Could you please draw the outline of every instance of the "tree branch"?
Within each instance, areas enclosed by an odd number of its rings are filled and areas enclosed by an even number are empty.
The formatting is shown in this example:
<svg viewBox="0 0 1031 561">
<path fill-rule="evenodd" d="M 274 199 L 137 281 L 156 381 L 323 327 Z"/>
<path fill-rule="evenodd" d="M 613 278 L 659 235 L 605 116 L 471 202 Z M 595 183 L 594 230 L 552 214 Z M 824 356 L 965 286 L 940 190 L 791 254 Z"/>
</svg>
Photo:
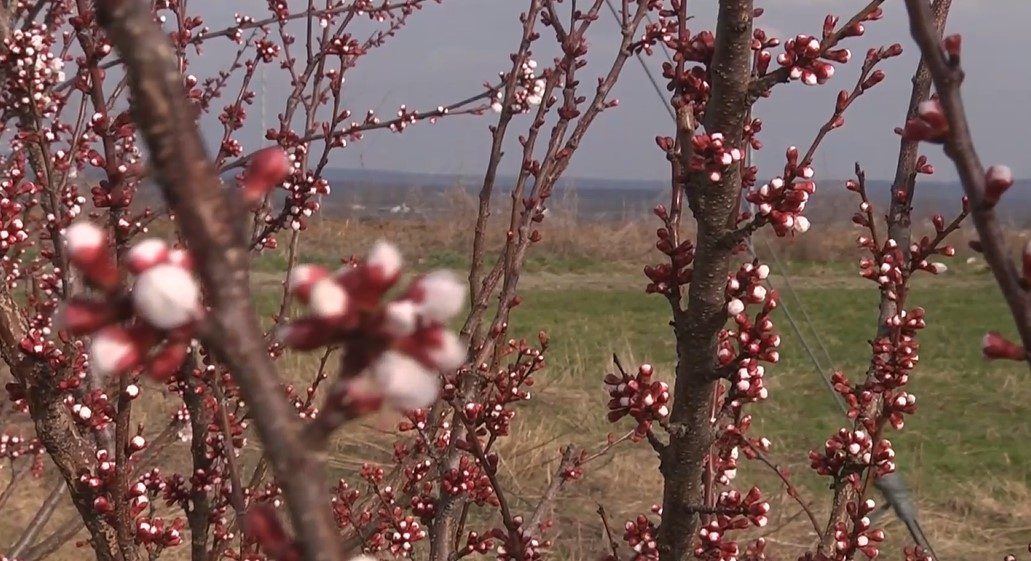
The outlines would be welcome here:
<svg viewBox="0 0 1031 561">
<path fill-rule="evenodd" d="M 325 496 L 322 464 L 300 444 L 298 422 L 288 403 L 283 399 L 276 371 L 269 357 L 251 299 L 248 270 L 248 249 L 238 202 L 230 200 L 202 143 L 170 43 L 154 39 L 164 35 L 154 22 L 148 5 L 134 0 L 105 0 L 97 2 L 98 15 L 124 60 L 133 97 L 133 113 L 149 147 L 152 163 L 161 187 L 180 224 L 183 236 L 188 243 L 212 309 L 210 329 L 203 333 L 204 341 L 237 377 L 245 399 L 252 408 L 257 429 L 285 495 L 294 527 L 305 561 L 334 561 L 342 554 Z"/>
<path fill-rule="evenodd" d="M 911 32 L 921 51 L 930 71 L 931 77 L 949 125 L 945 143 L 945 152 L 955 165 L 970 204 L 973 221 L 977 230 L 985 258 L 1004 296 L 1015 322 L 1024 348 L 1031 351 L 1031 292 L 1022 287 L 1017 269 L 1010 257 L 1004 231 L 992 205 L 985 201 L 986 172 L 975 149 L 960 91 L 964 76 L 958 56 L 952 59 L 947 58 L 936 30 L 930 6 L 926 0 L 905 0 L 911 26 Z M 1026 358 L 1031 365 L 1031 353 Z"/>
</svg>

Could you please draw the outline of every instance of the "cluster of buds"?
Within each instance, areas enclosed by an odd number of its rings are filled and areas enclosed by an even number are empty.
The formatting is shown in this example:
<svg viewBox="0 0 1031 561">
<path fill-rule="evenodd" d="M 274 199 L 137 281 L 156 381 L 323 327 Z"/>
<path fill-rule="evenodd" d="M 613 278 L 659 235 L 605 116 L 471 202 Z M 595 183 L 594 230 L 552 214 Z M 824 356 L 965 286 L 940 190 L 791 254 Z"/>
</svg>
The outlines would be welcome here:
<svg viewBox="0 0 1031 561">
<path fill-rule="evenodd" d="M 755 262 L 750 262 L 742 265 L 737 272 L 728 279 L 725 293 L 727 314 L 732 317 L 737 326 L 735 331 L 725 330 L 721 335 L 721 344 L 717 356 L 723 366 L 728 366 L 737 361 L 740 368 L 746 370 L 747 378 L 739 372 L 738 376 L 744 390 L 738 389 L 736 395 L 749 395 L 753 398 L 764 399 L 766 394 L 761 382 L 762 374 L 758 361 L 774 363 L 779 361 L 780 336 L 776 332 L 770 316 L 780 301 L 777 292 L 767 290 L 762 283 L 769 275 L 769 267 Z M 749 305 L 762 305 L 753 321 L 746 312 Z M 732 340 L 737 342 L 737 352 L 733 349 Z"/>
<path fill-rule="evenodd" d="M 438 371 L 453 371 L 466 361 L 466 346 L 445 324 L 461 310 L 465 302 L 465 286 L 449 271 L 437 271 L 415 279 L 399 297 L 391 301 L 384 301 L 385 294 L 401 279 L 402 257 L 392 244 L 381 241 L 376 243 L 366 259 L 332 273 L 316 265 L 303 265 L 290 271 L 287 289 L 310 310 L 310 315 L 284 325 L 278 333 L 280 341 L 288 347 L 310 350 L 338 343 L 346 348 L 339 389 L 330 400 L 352 416 L 377 409 L 384 404 L 401 411 L 429 406 L 436 398 L 440 387 Z"/>
<path fill-rule="evenodd" d="M 509 111 L 513 113 L 527 113 L 531 107 L 542 104 L 546 86 L 545 78 L 537 75 L 538 61 L 531 59 L 526 59 L 520 66 L 509 107 Z M 504 109 L 505 95 L 504 90 L 497 90 L 493 93 L 491 106 L 492 110 L 499 113 Z M 501 78 L 504 83 L 507 77 L 505 73 L 501 73 Z"/>
<path fill-rule="evenodd" d="M 908 120 L 902 130 L 897 130 L 906 140 L 923 141 L 939 144 L 944 143 L 950 130 L 949 124 L 941 104 L 937 97 L 921 102 L 918 106 L 916 115 Z"/>
<path fill-rule="evenodd" d="M 476 554 L 483 555 L 495 547 L 495 541 L 492 533 L 482 534 L 475 531 L 471 531 L 467 533 L 465 546 L 456 554 L 460 557 L 470 554 Z"/>
<path fill-rule="evenodd" d="M 763 75 L 767 74 L 773 57 L 769 50 L 781 44 L 781 39 L 770 35 L 763 29 L 756 27 L 753 31 L 751 46 L 752 51 L 755 53 L 755 70 L 759 75 Z"/>
<path fill-rule="evenodd" d="M 663 227 L 656 230 L 657 239 L 655 247 L 669 257 L 669 261 L 655 265 L 644 266 L 644 273 L 650 282 L 646 287 L 646 293 L 668 295 L 676 287 L 691 283 L 693 270 L 690 266 L 694 260 L 695 248 L 690 240 L 684 240 L 675 246 L 668 227 Z M 662 205 L 657 205 L 653 212 L 665 222 L 669 217 L 666 208 Z"/>
<path fill-rule="evenodd" d="M 927 550 L 920 546 L 910 546 L 903 549 L 904 561 L 935 561 L 934 556 Z M 1009 555 L 1004 558 L 1004 561 L 1017 561 L 1016 556 Z"/>
<path fill-rule="evenodd" d="M 728 280 L 725 291 L 727 302 L 727 312 L 729 316 L 736 317 L 744 312 L 747 304 L 759 304 L 765 302 L 769 293 L 763 283 L 769 277 L 770 269 L 766 264 L 745 263 Z"/>
<path fill-rule="evenodd" d="M 15 29 L 3 40 L 3 47 L 0 51 L 0 65 L 4 78 L 1 98 L 5 107 L 15 111 L 44 116 L 52 115 L 58 108 L 58 102 L 54 93 L 54 88 L 65 80 L 64 61 L 60 55 L 51 51 L 55 35 L 44 24 L 34 23 L 23 29 Z"/>
<path fill-rule="evenodd" d="M 747 436 L 753 420 L 752 416 L 745 414 L 735 423 L 729 423 L 723 427 L 723 431 L 716 443 L 712 455 L 712 474 L 717 482 L 723 485 L 729 485 L 736 476 L 739 456 L 743 454 L 747 459 L 754 460 L 760 457 L 761 453 L 769 452 L 772 445 L 771 441 L 765 437 L 754 438 Z"/>
<path fill-rule="evenodd" d="M 845 400 L 848 406 L 848 417 L 854 420 L 859 418 L 866 411 L 872 410 L 879 398 L 884 405 L 880 416 L 898 431 L 904 427 L 905 416 L 916 413 L 916 396 L 898 389 L 907 382 L 909 369 L 907 364 L 896 369 L 890 368 L 890 363 L 894 360 L 901 363 L 915 356 L 915 350 L 910 344 L 900 344 L 899 348 L 906 347 L 903 352 L 895 351 L 890 339 L 883 338 L 874 343 L 875 360 L 875 370 L 872 382 L 859 386 L 853 386 L 841 371 L 834 372 L 831 379 L 834 388 Z M 864 425 L 871 430 L 876 430 L 877 422 L 864 418 Z"/>
<path fill-rule="evenodd" d="M 904 391 L 895 393 L 885 392 L 884 411 L 883 415 L 887 417 L 890 425 L 897 430 L 901 430 L 904 426 L 904 421 L 905 415 L 913 415 L 916 411 L 916 398 L 914 395 Z"/>
<path fill-rule="evenodd" d="M 399 557 L 410 557 L 414 550 L 414 544 L 426 538 L 426 532 L 419 523 L 413 516 L 406 516 L 396 521 L 392 532 L 389 532 L 389 549 L 392 554 Z"/>
<path fill-rule="evenodd" d="M 113 492 L 118 484 L 116 477 L 116 466 L 113 456 L 105 449 L 100 449 L 95 453 L 96 463 L 91 471 L 85 471 L 79 475 L 79 483 L 92 494 L 92 508 L 112 525 L 116 524 Z M 177 519 L 167 526 L 161 519 L 138 518 L 135 523 L 137 528 L 136 543 L 154 547 L 168 547 L 179 545 L 182 540 L 179 531 L 182 527 L 181 520 Z M 135 484 L 126 489 L 125 498 L 128 502 L 128 514 L 132 519 L 138 517 L 151 507 L 150 497 L 158 487 L 153 484 L 153 478 L 160 478 L 156 470 L 142 476 Z M 142 436 L 137 435 L 129 441 L 129 453 L 132 454 L 140 451 L 147 446 Z"/>
<path fill-rule="evenodd" d="M 282 213 L 278 218 L 266 217 L 266 222 L 276 227 L 288 226 L 295 231 L 304 230 L 307 226 L 307 220 L 321 207 L 317 199 L 330 193 L 330 186 L 328 181 L 311 173 L 292 176 L 282 183 L 283 187 L 288 193 Z"/>
<path fill-rule="evenodd" d="M 711 62 L 715 47 L 715 37 L 711 31 L 702 31 L 695 35 L 681 35 L 676 18 L 668 17 L 660 12 L 660 18 L 647 26 L 641 41 L 637 44 L 637 48 L 650 53 L 654 45 L 661 42 L 667 48 L 675 53 L 674 60 L 683 60 L 699 64 L 682 66 L 670 61 L 662 63 L 662 74 L 667 81 L 667 90 L 675 92 L 675 96 L 671 101 L 674 107 L 691 106 L 696 118 L 701 121 L 709 97 L 710 87 L 707 67 Z"/>
<path fill-rule="evenodd" d="M 149 551 L 156 552 L 163 548 L 178 546 L 182 543 L 182 530 L 185 526 L 185 521 L 181 518 L 174 518 L 171 523 L 166 523 L 164 519 L 158 518 L 141 518 L 136 521 L 135 540 L 137 544 L 144 545 Z"/>
<path fill-rule="evenodd" d="M 876 383 L 875 390 L 888 390 L 900 388 L 908 382 L 908 378 L 919 362 L 919 342 L 916 333 L 926 327 L 925 312 L 923 308 L 918 307 L 911 310 L 901 310 L 885 320 L 887 325 L 897 335 L 893 337 L 878 337 L 872 344 L 873 358 L 871 363 L 873 378 Z"/>
<path fill-rule="evenodd" d="M 833 76 L 835 69 L 829 61 L 845 64 L 851 59 L 851 52 L 847 49 L 824 49 L 820 40 L 815 37 L 800 34 L 784 43 L 784 52 L 777 56 L 777 63 L 781 66 L 789 69 L 789 75 L 791 80 L 801 80 L 804 84 L 812 86 L 825 83 Z M 833 18 L 828 15 L 828 22 Z"/>
<path fill-rule="evenodd" d="M 5 179 L 0 182 L 0 192 L 2 196 L 0 200 L 0 256 L 7 254 L 12 248 L 28 239 L 28 234 L 23 219 L 24 205 L 12 199 L 11 192 L 15 190 L 11 180 Z M 22 184 L 21 190 L 30 186 L 30 190 L 35 190 L 34 184 Z"/>
<path fill-rule="evenodd" d="M 695 135 L 691 140 L 691 155 L 688 166 L 691 171 L 706 173 L 710 181 L 715 183 L 721 180 L 724 172 L 743 158 L 743 153 L 740 148 L 727 146 L 723 134 L 718 132 L 710 134 L 703 134 Z M 666 148 L 663 144 L 664 139 L 660 139 L 660 147 Z"/>
<path fill-rule="evenodd" d="M 657 561 L 659 557 L 658 544 L 656 539 L 657 527 L 643 514 L 637 516 L 635 520 L 625 522 L 623 539 L 634 553 L 630 561 Z"/>
<path fill-rule="evenodd" d="M 83 279 L 104 296 L 100 299 L 76 297 L 69 300 L 62 314 L 63 328 L 73 335 L 93 334 L 90 350 L 90 367 L 101 376 L 120 374 L 144 366 L 149 375 L 163 381 L 177 372 L 187 354 L 196 322 L 203 316 L 200 287 L 193 277 L 191 260 L 185 250 L 171 249 L 162 241 L 155 239 L 146 240 L 132 247 L 126 257 L 127 268 L 136 277 L 129 293 L 122 286 L 121 273 L 109 249 L 109 241 L 106 232 L 88 222 L 79 222 L 69 227 L 65 234 L 70 262 L 82 273 Z M 151 349 L 160 344 L 161 348 L 154 353 Z"/>
<path fill-rule="evenodd" d="M 692 107 L 696 120 L 701 121 L 705 107 L 710 96 L 711 85 L 708 81 L 708 76 L 705 68 L 701 66 L 690 66 L 678 74 L 677 65 L 665 61 L 662 66 L 663 75 L 671 85 L 675 84 L 679 86 L 676 90 L 680 95 L 671 102 L 677 107 L 686 106 Z"/>
<path fill-rule="evenodd" d="M 40 441 L 36 438 L 28 439 L 16 434 L 5 432 L 0 433 L 0 458 L 13 462 L 22 458 L 32 458 L 32 474 L 37 477 L 42 474 L 44 449 Z"/>
<path fill-rule="evenodd" d="M 115 405 L 107 394 L 100 388 L 96 388 L 87 392 L 78 399 L 71 395 L 65 398 L 65 403 L 72 414 L 73 420 L 81 427 L 87 427 L 97 431 L 104 430 L 114 419 L 116 415 Z M 126 388 L 127 397 L 134 399 L 139 393 L 139 386 L 130 383 Z"/>
<path fill-rule="evenodd" d="M 878 439 L 875 446 L 874 440 L 867 431 L 842 428 L 833 438 L 826 440 L 823 452 L 812 450 L 809 454 L 811 466 L 817 473 L 837 479 L 855 479 L 855 475 L 865 468 L 874 466 L 879 477 L 895 471 L 894 459 L 895 455 L 890 440 Z"/>
<path fill-rule="evenodd" d="M 936 241 L 945 238 L 949 233 L 945 226 L 944 217 L 940 214 L 935 214 L 931 219 L 937 235 L 936 240 L 932 240 L 925 235 L 917 242 L 910 245 L 910 270 L 921 270 L 937 275 L 945 272 L 949 269 L 945 263 L 938 261 L 928 261 L 931 256 L 939 255 L 946 257 L 954 257 L 956 252 L 954 247 L 950 245 L 939 246 Z M 964 197 L 964 210 L 968 206 L 966 197 Z"/>
<path fill-rule="evenodd" d="M 846 510 L 852 525 L 851 530 L 846 522 L 838 522 L 835 526 L 833 535 L 834 539 L 834 559 L 853 559 L 856 551 L 860 552 L 868 558 L 872 559 L 878 556 L 880 552 L 877 545 L 885 540 L 885 533 L 880 529 L 873 529 L 869 517 L 876 507 L 875 503 L 872 499 L 868 499 L 859 504 L 853 502 L 847 503 Z"/>
<path fill-rule="evenodd" d="M 699 530 L 699 540 L 694 552 L 696 558 L 706 561 L 733 561 L 739 558 L 740 548 L 735 541 L 725 539 L 727 532 L 744 529 L 750 526 L 763 527 L 768 523 L 767 514 L 770 509 L 769 503 L 764 500 L 761 491 L 754 486 L 747 494 L 743 495 L 738 491 L 732 490 L 721 493 L 716 504 L 716 515 L 710 518 Z"/>
<path fill-rule="evenodd" d="M 879 250 L 874 250 L 874 258 L 864 257 L 859 261 L 860 276 L 876 282 L 891 300 L 897 299 L 898 289 L 908 283 L 908 273 L 905 268 L 907 263 L 905 257 L 896 241 L 889 238 Z M 872 247 L 872 239 L 861 235 L 857 240 L 857 246 Z M 862 215 L 858 213 L 853 217 L 857 223 Z"/>
<path fill-rule="evenodd" d="M 462 456 L 458 466 L 447 471 L 442 478 L 441 488 L 452 496 L 466 495 L 472 501 L 481 506 L 485 504 L 498 505 L 498 501 L 488 475 L 471 456 Z"/>
<path fill-rule="evenodd" d="M 542 331 L 538 336 L 540 348 L 533 348 L 524 340 L 509 340 L 507 347 L 509 353 L 515 354 L 515 359 L 505 367 L 498 370 L 491 379 L 491 389 L 482 402 L 476 401 L 467 402 L 462 410 L 462 414 L 467 422 L 474 427 L 484 427 L 493 436 L 505 436 L 509 434 L 511 421 L 515 415 L 513 404 L 531 399 L 529 389 L 535 382 L 533 374 L 545 367 L 544 353 L 547 349 L 549 341 L 546 333 Z M 450 396 L 458 390 L 456 385 L 450 382 L 445 385 L 445 398 Z M 481 364 L 479 370 L 484 371 L 487 364 Z"/>
<path fill-rule="evenodd" d="M 608 405 L 609 411 L 607 417 L 610 422 L 616 422 L 629 414 L 637 423 L 632 438 L 639 440 L 645 437 L 651 431 L 653 422 L 664 422 L 670 414 L 668 403 L 670 399 L 669 388 L 665 382 L 652 380 L 653 370 L 651 365 L 645 364 L 640 366 L 637 372 L 632 376 L 622 371 L 619 375 L 610 373 L 605 376 L 605 385 L 610 398 Z"/>
<path fill-rule="evenodd" d="M 718 448 L 712 456 L 712 471 L 715 477 L 715 481 L 720 484 L 727 486 L 736 478 L 738 465 L 738 461 L 740 454 L 738 446 L 727 446 Z"/>
<path fill-rule="evenodd" d="M 498 561 L 539 561 L 545 558 L 546 550 L 551 547 L 551 542 L 537 537 L 537 533 L 524 525 L 524 519 L 520 516 L 514 516 L 512 522 L 515 526 L 514 530 L 506 532 L 499 528 L 495 528 L 492 532 L 495 538 L 503 541 L 496 548 L 497 557 Z"/>
<path fill-rule="evenodd" d="M 759 216 L 763 217 L 770 222 L 776 234 L 781 237 L 793 232 L 804 233 L 809 230 L 811 224 L 808 219 L 802 214 L 809 199 L 816 189 L 816 183 L 808 179 L 788 182 L 782 178 L 778 177 L 745 195 L 746 200 L 756 205 Z"/>
</svg>

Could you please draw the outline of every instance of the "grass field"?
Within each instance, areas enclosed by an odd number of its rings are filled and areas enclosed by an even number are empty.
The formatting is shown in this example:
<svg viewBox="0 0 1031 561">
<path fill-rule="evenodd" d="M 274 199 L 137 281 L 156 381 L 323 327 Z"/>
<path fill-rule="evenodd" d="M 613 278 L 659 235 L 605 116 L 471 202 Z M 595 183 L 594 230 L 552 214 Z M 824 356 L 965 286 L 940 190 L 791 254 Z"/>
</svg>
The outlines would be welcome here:
<svg viewBox="0 0 1031 561">
<path fill-rule="evenodd" d="M 910 385 L 920 408 L 901 433 L 893 435 L 899 468 L 917 496 L 925 529 L 942 559 L 974 561 L 1023 550 L 1031 538 L 1031 446 L 1031 390 L 1024 365 L 987 363 L 980 358 L 979 341 L 986 328 L 1012 332 L 1007 312 L 990 275 L 976 265 L 957 261 L 945 275 L 919 277 L 911 302 L 928 308 L 928 327 L 921 335 L 920 365 Z M 534 502 L 560 446 L 566 443 L 595 447 L 604 443 L 607 434 L 630 428 L 605 422 L 605 396 L 601 381 L 615 352 L 628 364 L 653 363 L 659 377 L 669 382 L 675 358 L 667 304 L 663 298 L 643 294 L 643 278 L 635 261 L 548 252 L 533 257 L 523 278 L 524 304 L 515 311 L 511 333 L 532 338 L 540 328 L 551 335 L 549 366 L 538 378 L 535 398 L 519 410 L 513 436 L 501 448 L 503 473 L 518 509 Z M 790 470 L 796 483 L 821 518 L 828 505 L 827 481 L 811 475 L 806 454 L 842 425 L 843 416 L 820 378 L 836 367 L 857 378 L 865 372 L 876 319 L 877 288 L 856 275 L 854 265 L 841 262 L 792 262 L 776 267 L 770 282 L 781 291 L 786 309 L 776 315 L 784 341 L 781 363 L 767 370 L 771 399 L 749 410 L 755 417 L 755 431 L 773 440 L 771 459 Z M 595 511 L 602 503 L 616 525 L 659 502 L 661 489 L 656 460 L 647 444 L 625 445 L 593 464 L 584 480 L 568 488 L 555 511 L 558 549 L 567 559 L 594 559 L 604 552 L 601 526 Z M 741 486 L 756 482 L 774 497 L 769 539 L 776 558 L 792 558 L 812 543 L 809 524 L 769 470 L 746 464 L 736 479 Z M 373 420 L 341 436 L 329 461 L 335 476 L 350 476 L 363 461 L 389 459 L 391 440 L 383 420 Z M 285 259 L 281 251 L 262 257 L 255 265 L 260 307 L 265 314 L 274 313 Z M 466 260 L 456 249 L 412 250 L 416 269 L 450 267 L 461 270 Z M 5 543 L 39 504 L 31 497 L 12 506 L 10 514 L 0 518 L 0 543 Z M 301 385 L 311 377 L 312 356 L 289 356 L 280 363 L 285 376 Z M 900 559 L 905 530 L 888 515 L 889 546 L 882 551 L 886 558 Z M 786 311 L 798 320 L 823 369 L 817 369 L 787 321 Z M 339 253 L 319 244 L 303 252 L 306 261 L 333 263 Z M 73 547 L 67 545 L 63 559 L 77 558 Z M 345 252 L 362 250 L 349 244 Z"/>
</svg>

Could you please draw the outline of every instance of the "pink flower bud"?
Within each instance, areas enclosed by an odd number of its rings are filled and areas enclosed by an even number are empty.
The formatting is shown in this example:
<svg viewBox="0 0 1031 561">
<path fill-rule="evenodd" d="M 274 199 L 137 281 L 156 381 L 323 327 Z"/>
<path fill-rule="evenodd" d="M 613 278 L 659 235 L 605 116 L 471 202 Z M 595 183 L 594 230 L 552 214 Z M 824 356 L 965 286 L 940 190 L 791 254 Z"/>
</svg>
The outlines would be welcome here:
<svg viewBox="0 0 1031 561">
<path fill-rule="evenodd" d="M 128 252 L 127 259 L 128 268 L 133 274 L 138 275 L 147 269 L 153 266 L 168 260 L 169 256 L 169 250 L 165 242 L 155 238 L 151 238 L 143 241 L 137 244 Z"/>
<path fill-rule="evenodd" d="M 728 315 L 732 316 L 736 316 L 740 314 L 744 311 L 745 307 L 742 301 L 738 299 L 733 299 L 728 302 L 727 307 L 727 311 Z"/>
<path fill-rule="evenodd" d="M 118 320 L 118 315 L 113 307 L 106 302 L 100 302 L 88 300 L 78 297 L 72 297 L 62 310 L 57 323 L 61 329 L 65 329 L 73 335 L 82 335 L 94 332 Z"/>
<path fill-rule="evenodd" d="M 1007 339 L 998 332 L 990 331 L 985 334 L 982 340 L 982 351 L 985 358 L 991 360 L 998 359 L 1002 359 L 1022 361 L 1027 359 L 1027 355 L 1026 351 L 1023 347 L 1012 342 Z"/>
<path fill-rule="evenodd" d="M 396 246 L 388 242 L 381 240 L 376 242 L 370 252 L 366 263 L 369 280 L 378 286 L 388 286 L 394 283 L 400 274 L 403 262 L 402 257 Z"/>
<path fill-rule="evenodd" d="M 417 304 L 418 313 L 430 321 L 442 323 L 447 321 L 456 316 L 461 310 L 465 303 L 466 295 L 466 286 L 451 271 L 435 271 L 416 281 L 409 292 L 409 298 Z"/>
<path fill-rule="evenodd" d="M 168 252 L 167 263 L 189 270 L 193 270 L 193 261 L 188 251 L 184 249 L 173 249 Z"/>
<path fill-rule="evenodd" d="M 989 167 L 986 173 L 986 184 L 984 198 L 987 205 L 994 206 L 998 202 L 1004 192 L 1014 184 L 1014 178 L 1011 169 L 1007 166 L 999 165 Z"/>
<path fill-rule="evenodd" d="M 804 215 L 796 217 L 792 228 L 800 233 L 804 233 L 808 231 L 811 225 L 810 221 Z"/>
<path fill-rule="evenodd" d="M 199 318 L 202 313 L 200 302 L 200 288 L 191 275 L 183 268 L 168 264 L 159 264 L 148 269 L 137 277 L 131 296 L 134 308 L 139 317 L 158 329 L 171 330 L 188 324 Z"/>
<path fill-rule="evenodd" d="M 450 331 L 445 329 L 440 329 L 437 338 L 436 345 L 430 348 L 428 354 L 430 359 L 439 370 L 446 371 L 451 371 L 460 367 L 467 360 L 467 347 L 457 335 Z"/>
<path fill-rule="evenodd" d="M 98 227 L 88 222 L 77 222 L 66 229 L 64 237 L 69 251 L 69 259 L 73 265 L 79 268 L 87 282 L 105 291 L 113 291 L 118 287 L 120 275 L 116 265 L 108 250 L 108 241 L 107 234 Z"/>
<path fill-rule="evenodd" d="M 146 441 L 144 437 L 139 434 L 131 439 L 129 443 L 129 447 L 131 451 L 136 452 L 143 450 L 146 446 Z"/>
<path fill-rule="evenodd" d="M 301 301 L 307 304 L 312 287 L 316 282 L 329 276 L 329 272 L 324 268 L 317 265 L 306 264 L 295 267 L 291 270 L 289 276 L 287 289 L 293 294 L 297 296 Z"/>
<path fill-rule="evenodd" d="M 189 347 L 188 343 L 184 341 L 169 341 L 147 361 L 147 374 L 153 379 L 160 382 L 166 382 L 172 378 L 178 372 L 186 357 Z"/>
<path fill-rule="evenodd" d="M 284 180 L 291 170 L 291 161 L 281 147 L 269 147 L 255 153 L 249 162 L 243 178 L 244 198 L 249 203 L 254 203 L 262 200 L 273 187 Z"/>
<path fill-rule="evenodd" d="M 142 361 L 145 350 L 138 339 L 122 327 L 114 326 L 103 329 L 92 338 L 89 352 L 91 369 L 100 376 L 104 377 L 114 375 L 118 375 L 135 367 Z"/>
<path fill-rule="evenodd" d="M 349 298 L 347 292 L 332 278 L 323 278 L 312 285 L 309 293 L 308 304 L 315 316 L 322 318 L 338 318 L 346 314 L 348 308 Z"/>
<path fill-rule="evenodd" d="M 371 373 L 384 397 L 384 401 L 395 409 L 405 411 L 429 406 L 436 400 L 440 384 L 438 376 L 416 360 L 402 353 L 394 351 L 387 351 L 371 366 Z"/>
<path fill-rule="evenodd" d="M 410 300 L 405 299 L 390 303 L 385 308 L 383 330 L 390 335 L 397 337 L 405 337 L 414 333 L 418 325 L 418 309 L 415 303 Z"/>
<path fill-rule="evenodd" d="M 315 318 L 302 318 L 281 326 L 276 331 L 275 336 L 284 346 L 300 350 L 312 350 L 329 344 L 337 334 L 331 329 L 327 325 L 323 320 Z"/>
<path fill-rule="evenodd" d="M 944 42 L 945 51 L 954 62 L 960 57 L 962 43 L 960 34 L 953 34 L 945 37 Z"/>
</svg>

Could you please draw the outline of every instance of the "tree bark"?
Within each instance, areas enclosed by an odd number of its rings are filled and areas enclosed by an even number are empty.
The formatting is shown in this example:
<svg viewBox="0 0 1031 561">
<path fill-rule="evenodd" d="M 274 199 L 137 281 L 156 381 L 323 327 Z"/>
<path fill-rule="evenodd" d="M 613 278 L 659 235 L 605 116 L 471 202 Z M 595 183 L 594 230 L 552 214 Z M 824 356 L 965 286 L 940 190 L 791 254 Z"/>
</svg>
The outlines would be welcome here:
<svg viewBox="0 0 1031 561">
<path fill-rule="evenodd" d="M 677 314 L 674 324 L 678 355 L 673 408 L 670 420 L 670 443 L 663 453 L 660 468 L 664 478 L 662 522 L 657 532 L 661 561 L 682 561 L 690 556 L 692 542 L 698 530 L 698 516 L 691 507 L 700 504 L 703 488 L 703 463 L 712 441 L 712 405 L 718 365 L 716 358 L 719 333 L 726 323 L 725 290 L 733 248 L 725 244 L 741 187 L 740 169 L 735 165 L 725 173 L 719 182 L 714 183 L 704 174 L 693 174 L 688 177 L 686 189 L 697 224 L 697 238 L 693 280 L 689 287 L 687 313 Z M 740 146 L 749 107 L 748 92 L 751 58 L 753 4 L 752 0 L 720 0 L 715 49 L 711 66 L 711 97 L 706 108 L 704 122 L 706 133 L 722 132 L 729 146 Z"/>
</svg>

